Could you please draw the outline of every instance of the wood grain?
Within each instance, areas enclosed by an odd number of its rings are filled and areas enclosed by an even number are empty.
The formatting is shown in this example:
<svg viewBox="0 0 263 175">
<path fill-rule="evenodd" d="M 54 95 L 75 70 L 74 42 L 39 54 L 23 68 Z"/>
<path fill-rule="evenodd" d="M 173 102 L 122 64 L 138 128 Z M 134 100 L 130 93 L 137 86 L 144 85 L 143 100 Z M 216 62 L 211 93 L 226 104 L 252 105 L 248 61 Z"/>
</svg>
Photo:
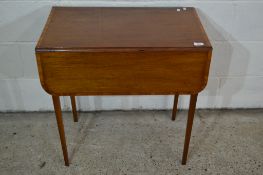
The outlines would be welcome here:
<svg viewBox="0 0 263 175">
<path fill-rule="evenodd" d="M 65 134 L 64 130 L 64 126 L 62 116 L 60 100 L 59 96 L 52 96 L 54 108 L 55 109 L 56 117 L 58 128 L 61 144 L 62 149 L 63 153 L 63 155 L 66 167 L 67 166 L 69 166 L 69 162 L 67 148 Z"/>
<path fill-rule="evenodd" d="M 196 12 L 195 8 L 189 7 L 185 11 L 183 8 L 166 8 L 120 7 L 53 7 L 50 14 L 48 21 L 36 47 L 36 51 L 87 51 L 91 52 L 114 51 L 120 51 L 127 50 L 131 51 L 150 50 L 176 50 L 180 49 L 191 50 L 211 50 L 211 45 L 203 29 L 202 25 Z M 204 46 L 196 48 L 193 44 L 193 42 L 203 42 Z M 180 12 L 176 11 L 180 9 Z"/>
<path fill-rule="evenodd" d="M 49 94 L 64 95 L 154 95 L 160 95 L 182 93 L 180 94 L 198 93 L 206 86 L 210 61 L 207 52 L 192 52 L 176 51 L 166 52 L 113 52 L 109 53 L 69 52 L 50 52 L 38 53 L 38 65 L 40 65 L 40 77 L 42 86 Z"/>
<path fill-rule="evenodd" d="M 178 97 L 181 94 L 191 94 L 191 98 L 185 140 L 182 164 L 186 164 L 196 103 L 198 93 L 205 88 L 207 83 L 212 52 L 212 47 L 197 14 L 195 8 L 187 7 L 185 11 L 182 7 L 164 8 L 96 7 L 53 7 L 37 45 L 35 49 L 38 69 L 41 85 L 48 93 L 52 95 L 65 163 L 68 167 L 69 162 L 62 118 L 59 96 L 71 96 L 74 121 L 77 121 L 77 116 L 75 96 L 80 95 L 175 95 L 173 114 L 172 118 L 174 121 L 177 107 Z M 195 46 L 193 42 L 202 42 L 202 46 Z"/>
<path fill-rule="evenodd" d="M 190 142 L 191 134 L 193 123 L 195 111 L 197 99 L 198 94 L 192 94 L 190 100 L 188 115 L 188 118 L 186 128 L 185 138 L 183 154 L 182 159 L 182 165 L 185 165 L 187 160 L 188 151 Z"/>
</svg>

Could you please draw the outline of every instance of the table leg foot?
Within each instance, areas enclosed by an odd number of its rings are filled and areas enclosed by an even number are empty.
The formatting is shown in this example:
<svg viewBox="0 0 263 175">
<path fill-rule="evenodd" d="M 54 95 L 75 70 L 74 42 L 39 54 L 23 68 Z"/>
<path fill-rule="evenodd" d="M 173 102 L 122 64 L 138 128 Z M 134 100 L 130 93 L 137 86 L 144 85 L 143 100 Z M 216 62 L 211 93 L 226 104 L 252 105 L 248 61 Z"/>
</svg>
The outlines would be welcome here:
<svg viewBox="0 0 263 175">
<path fill-rule="evenodd" d="M 178 100 L 179 94 L 175 94 L 174 99 L 173 109 L 172 114 L 172 121 L 174 121 L 176 117 L 177 108 L 178 102 Z"/>
<path fill-rule="evenodd" d="M 188 114 L 188 118 L 187 122 L 185 138 L 183 154 L 182 159 L 182 165 L 185 165 L 186 164 L 188 152 L 189 146 L 191 135 L 192 128 L 194 116 L 196 105 L 197 98 L 198 94 L 192 94 L 190 100 L 190 102 Z"/>
<path fill-rule="evenodd" d="M 69 166 L 69 162 L 67 148 L 65 135 L 63 122 L 62 117 L 61 106 L 59 96 L 52 96 L 56 117 L 58 128 L 61 144 L 64 158 L 64 159 L 66 167 L 67 166 Z"/>
<path fill-rule="evenodd" d="M 78 122 L 78 118 L 76 106 L 75 96 L 70 96 L 72 109 L 73 116 L 74 122 Z"/>
</svg>

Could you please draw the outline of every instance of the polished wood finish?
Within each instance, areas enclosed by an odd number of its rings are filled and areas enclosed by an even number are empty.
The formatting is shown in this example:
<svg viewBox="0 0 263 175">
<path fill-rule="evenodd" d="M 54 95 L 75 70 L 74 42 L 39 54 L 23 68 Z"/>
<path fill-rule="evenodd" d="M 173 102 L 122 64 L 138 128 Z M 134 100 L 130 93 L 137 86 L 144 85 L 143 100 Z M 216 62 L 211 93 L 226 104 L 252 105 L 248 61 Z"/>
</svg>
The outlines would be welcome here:
<svg viewBox="0 0 263 175">
<path fill-rule="evenodd" d="M 198 94 L 192 94 L 190 100 L 188 115 L 188 117 L 186 129 L 185 140 L 183 153 L 182 160 L 182 164 L 184 165 L 186 164 L 188 152 L 189 146 L 191 135 L 192 128 L 193 122 L 195 111 L 197 98 Z"/>
<path fill-rule="evenodd" d="M 61 144 L 64 158 L 64 159 L 66 167 L 67 166 L 69 166 L 69 162 L 67 148 L 65 135 L 63 121 L 62 117 L 61 106 L 59 96 L 52 96 L 56 117 L 58 128 Z"/>
<path fill-rule="evenodd" d="M 174 121 L 176 117 L 177 108 L 179 95 L 177 94 L 175 94 L 174 97 L 174 102 L 172 114 L 172 120 Z"/>
<path fill-rule="evenodd" d="M 135 51 L 172 50 L 205 50 L 207 51 L 211 49 L 211 45 L 196 12 L 195 8 L 189 7 L 185 10 L 182 8 L 164 8 L 122 7 L 53 7 L 44 30 L 36 47 L 36 51 L 87 51 L 92 52 L 131 51 Z M 205 46 L 199 47 L 195 47 L 192 42 L 203 42 Z M 180 13 L 176 10 L 180 9 Z"/>
<path fill-rule="evenodd" d="M 59 96 L 71 96 L 71 101 L 74 121 L 78 120 L 76 107 L 75 96 L 80 95 L 175 95 L 172 120 L 176 117 L 178 98 L 179 94 L 192 94 L 188 118 L 182 164 L 186 163 L 187 155 L 190 139 L 197 94 L 204 89 L 207 83 L 212 52 L 212 47 L 204 30 L 195 9 L 191 7 L 185 8 L 133 8 L 127 7 L 123 8 L 115 7 L 53 7 L 41 36 L 35 49 L 40 80 L 42 86 L 46 92 L 52 95 L 56 114 L 63 153 L 66 165 L 69 165 L 59 99 Z M 196 46 L 195 42 L 204 44 Z"/>
<path fill-rule="evenodd" d="M 36 47 L 36 53 L 41 83 L 43 87 L 49 94 L 64 95 L 131 95 L 174 94 L 178 92 L 187 94 L 200 92 L 206 85 L 208 76 L 212 48 L 194 8 L 188 8 L 184 11 L 181 7 L 179 13 L 176 8 L 96 8 L 54 7 L 51 11 L 48 21 Z M 193 43 L 197 41 L 205 44 L 201 47 L 196 47 Z"/>
<path fill-rule="evenodd" d="M 50 95 L 138 95 L 163 95 L 174 94 L 180 92 L 181 94 L 198 93 L 206 86 L 210 61 L 209 52 L 195 51 L 172 51 L 160 52 L 106 52 L 99 53 L 81 52 L 51 52 L 37 53 L 37 60 L 41 70 L 40 78 L 43 87 Z"/>
<path fill-rule="evenodd" d="M 70 96 L 72 109 L 73 116 L 74 122 L 78 122 L 78 118 L 76 105 L 75 96 Z"/>
</svg>

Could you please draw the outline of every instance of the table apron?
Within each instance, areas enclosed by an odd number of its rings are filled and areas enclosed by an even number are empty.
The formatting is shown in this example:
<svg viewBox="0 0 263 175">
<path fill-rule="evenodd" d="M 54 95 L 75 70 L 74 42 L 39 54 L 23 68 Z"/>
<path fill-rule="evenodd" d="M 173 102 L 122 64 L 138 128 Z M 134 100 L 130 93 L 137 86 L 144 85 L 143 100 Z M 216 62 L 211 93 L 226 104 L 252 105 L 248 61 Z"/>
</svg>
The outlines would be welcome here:
<svg viewBox="0 0 263 175">
<path fill-rule="evenodd" d="M 79 52 L 44 52 L 36 53 L 40 79 L 42 87 L 50 94 L 55 95 L 151 95 L 155 94 L 158 95 L 181 93 L 191 94 L 200 92 L 206 86 L 211 56 L 210 52 L 206 51 L 193 51 L 189 52 L 181 51 L 174 51 L 164 52 L 160 51 L 150 52 L 145 52 L 140 52 Z"/>
</svg>

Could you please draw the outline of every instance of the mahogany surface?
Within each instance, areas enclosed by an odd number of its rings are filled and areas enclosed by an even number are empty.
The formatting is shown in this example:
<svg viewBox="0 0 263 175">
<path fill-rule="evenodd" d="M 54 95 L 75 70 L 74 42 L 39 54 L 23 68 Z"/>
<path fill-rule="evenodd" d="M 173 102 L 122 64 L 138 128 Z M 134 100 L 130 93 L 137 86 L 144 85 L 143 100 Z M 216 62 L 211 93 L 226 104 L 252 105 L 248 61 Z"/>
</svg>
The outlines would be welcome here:
<svg viewBox="0 0 263 175">
<path fill-rule="evenodd" d="M 56 95 L 149 95 L 155 94 L 157 95 L 181 93 L 187 94 L 200 92 L 206 86 L 208 75 L 212 48 L 202 26 L 194 8 L 188 8 L 184 11 L 182 7 L 180 12 L 177 11 L 178 8 L 100 8 L 78 7 L 53 7 L 44 30 L 36 47 L 36 53 L 41 83 L 43 87 L 49 94 Z M 192 44 L 195 42 L 203 42 L 205 46 L 197 47 Z"/>
<path fill-rule="evenodd" d="M 75 96 L 84 95 L 175 95 L 173 109 L 172 120 L 175 120 L 179 94 L 187 94 L 191 95 L 182 163 L 186 163 L 197 97 L 198 93 L 204 89 L 207 83 L 212 52 L 212 47 L 199 19 L 195 8 L 189 7 L 185 8 L 177 7 L 169 8 L 141 7 L 137 8 L 131 7 L 53 7 L 43 31 L 35 49 L 40 80 L 42 86 L 45 91 L 52 95 L 58 126 L 65 163 L 68 167 L 69 162 L 62 118 L 59 96 L 71 96 L 71 101 L 74 121 L 78 122 L 77 110 Z"/>
<path fill-rule="evenodd" d="M 194 51 L 201 50 L 211 50 L 211 45 L 199 19 L 195 9 L 190 7 L 185 10 L 181 8 L 156 8 L 112 7 L 53 7 L 44 30 L 36 48 L 36 52 L 45 51 L 74 51 L 78 50 L 93 51 L 123 51 L 123 49 L 136 51 L 151 50 L 172 50 L 185 49 Z M 194 47 L 193 42 L 204 42 L 205 45 L 199 48 Z M 180 13 L 176 10 L 180 9 Z"/>
</svg>

